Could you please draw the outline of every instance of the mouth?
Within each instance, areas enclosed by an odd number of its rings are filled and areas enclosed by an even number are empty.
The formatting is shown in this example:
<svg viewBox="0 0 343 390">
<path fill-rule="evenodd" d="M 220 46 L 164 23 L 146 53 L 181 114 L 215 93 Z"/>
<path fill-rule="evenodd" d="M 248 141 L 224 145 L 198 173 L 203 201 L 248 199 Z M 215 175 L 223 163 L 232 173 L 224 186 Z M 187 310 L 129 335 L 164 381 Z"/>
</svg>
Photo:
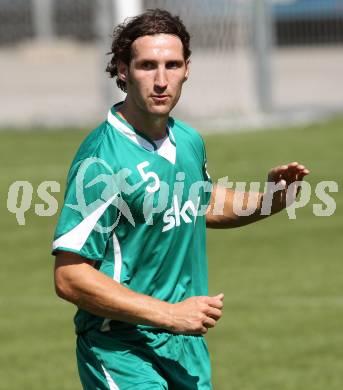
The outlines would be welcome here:
<svg viewBox="0 0 343 390">
<path fill-rule="evenodd" d="M 153 95 L 151 96 L 154 101 L 157 102 L 166 102 L 168 100 L 169 96 L 170 95 Z"/>
</svg>

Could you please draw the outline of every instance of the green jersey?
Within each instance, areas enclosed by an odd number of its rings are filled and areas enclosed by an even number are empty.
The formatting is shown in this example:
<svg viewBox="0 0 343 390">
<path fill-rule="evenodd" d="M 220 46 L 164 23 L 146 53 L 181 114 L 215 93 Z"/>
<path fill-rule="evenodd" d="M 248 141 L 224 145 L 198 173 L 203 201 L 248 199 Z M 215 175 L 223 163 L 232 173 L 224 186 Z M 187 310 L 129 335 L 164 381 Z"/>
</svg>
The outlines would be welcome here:
<svg viewBox="0 0 343 390">
<path fill-rule="evenodd" d="M 206 155 L 203 140 L 195 130 L 178 120 L 169 117 L 166 138 L 154 142 L 138 131 L 117 114 L 117 105 L 110 110 L 107 120 L 91 133 L 81 145 L 72 163 L 68 176 L 64 204 L 58 221 L 53 244 L 53 253 L 60 251 L 74 252 L 88 259 L 95 260 L 96 269 L 136 292 L 145 294 L 174 304 L 191 296 L 208 295 L 207 259 L 206 252 L 206 227 L 205 214 L 212 188 L 206 168 Z M 93 328 L 104 330 L 127 328 L 133 326 L 122 322 L 101 318 L 79 308 L 75 316 L 76 332 L 81 333 Z"/>
</svg>

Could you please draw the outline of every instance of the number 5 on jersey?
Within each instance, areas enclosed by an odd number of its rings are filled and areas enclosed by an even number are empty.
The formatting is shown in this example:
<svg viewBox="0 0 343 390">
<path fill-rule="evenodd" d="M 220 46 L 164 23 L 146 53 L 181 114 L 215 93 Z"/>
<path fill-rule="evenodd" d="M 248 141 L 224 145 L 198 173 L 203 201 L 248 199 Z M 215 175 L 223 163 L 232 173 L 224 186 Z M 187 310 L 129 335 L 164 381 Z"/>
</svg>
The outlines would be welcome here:
<svg viewBox="0 0 343 390">
<path fill-rule="evenodd" d="M 160 187 L 160 180 L 157 174 L 156 173 L 151 171 L 146 172 L 143 170 L 151 164 L 147 161 L 145 161 L 137 165 L 137 169 L 144 181 L 146 182 L 150 179 L 154 179 L 154 183 L 151 184 L 146 187 L 146 190 L 150 193 L 156 192 Z"/>
</svg>

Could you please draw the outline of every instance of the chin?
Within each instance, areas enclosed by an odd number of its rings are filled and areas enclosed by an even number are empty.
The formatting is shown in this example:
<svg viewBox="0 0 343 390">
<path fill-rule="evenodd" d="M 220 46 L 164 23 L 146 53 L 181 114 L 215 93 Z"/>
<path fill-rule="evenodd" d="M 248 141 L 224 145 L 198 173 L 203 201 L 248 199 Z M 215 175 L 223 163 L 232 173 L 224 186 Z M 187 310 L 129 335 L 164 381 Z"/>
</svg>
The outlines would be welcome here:
<svg viewBox="0 0 343 390">
<path fill-rule="evenodd" d="M 149 106 L 149 111 L 151 114 L 168 115 L 172 109 L 172 106 L 168 104 L 163 104 L 158 105 L 154 105 L 150 107 Z"/>
</svg>

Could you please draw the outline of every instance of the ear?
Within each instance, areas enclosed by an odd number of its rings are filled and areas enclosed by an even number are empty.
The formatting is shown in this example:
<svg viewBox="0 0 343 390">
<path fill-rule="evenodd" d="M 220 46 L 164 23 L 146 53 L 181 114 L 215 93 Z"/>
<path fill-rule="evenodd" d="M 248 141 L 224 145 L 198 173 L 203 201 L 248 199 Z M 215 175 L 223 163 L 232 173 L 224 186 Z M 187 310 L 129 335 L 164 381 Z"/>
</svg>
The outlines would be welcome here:
<svg viewBox="0 0 343 390">
<path fill-rule="evenodd" d="M 118 78 L 122 81 L 126 82 L 127 81 L 128 73 L 128 66 L 122 61 L 118 61 L 117 65 L 118 73 Z"/>
<path fill-rule="evenodd" d="M 184 79 L 185 82 L 187 80 L 189 76 L 190 66 L 190 60 L 189 58 L 186 62 L 186 71 Z"/>
</svg>

